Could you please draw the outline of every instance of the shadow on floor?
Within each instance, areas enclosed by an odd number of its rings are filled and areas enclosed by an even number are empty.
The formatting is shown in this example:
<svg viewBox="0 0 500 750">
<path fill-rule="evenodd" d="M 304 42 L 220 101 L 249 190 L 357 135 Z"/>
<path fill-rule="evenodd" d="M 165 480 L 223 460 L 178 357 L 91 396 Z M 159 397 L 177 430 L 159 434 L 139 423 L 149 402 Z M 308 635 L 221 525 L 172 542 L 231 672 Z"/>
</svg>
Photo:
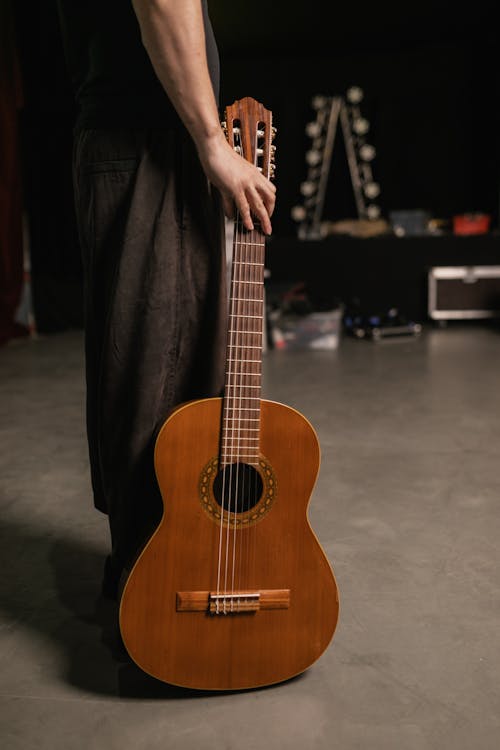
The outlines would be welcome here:
<svg viewBox="0 0 500 750">
<path fill-rule="evenodd" d="M 200 691 L 181 688 L 163 683 L 142 672 L 129 658 L 121 642 L 117 623 L 118 607 L 117 602 L 101 597 L 100 590 L 105 554 L 90 542 L 71 536 L 64 538 L 53 531 L 47 531 L 28 523 L 2 521 L 0 525 L 0 546 L 3 575 L 0 579 L 0 605 L 5 617 L 11 624 L 11 630 L 34 630 L 48 642 L 49 650 L 60 651 L 64 656 L 60 679 L 81 691 L 99 695 L 118 695 L 123 698 L 175 700 L 226 694 L 221 691 Z M 33 664 L 25 660 L 16 666 L 16 672 L 34 668 Z M 301 679 L 300 675 L 291 680 Z"/>
</svg>

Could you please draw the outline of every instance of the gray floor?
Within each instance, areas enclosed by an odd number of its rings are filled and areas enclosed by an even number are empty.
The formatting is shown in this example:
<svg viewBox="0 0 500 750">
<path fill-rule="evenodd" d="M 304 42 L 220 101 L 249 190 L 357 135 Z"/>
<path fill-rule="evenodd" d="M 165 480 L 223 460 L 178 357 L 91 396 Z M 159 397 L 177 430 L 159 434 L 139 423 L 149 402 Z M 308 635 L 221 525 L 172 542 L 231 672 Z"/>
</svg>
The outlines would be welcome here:
<svg viewBox="0 0 500 750">
<path fill-rule="evenodd" d="M 427 330 L 420 339 L 372 343 L 343 339 L 337 352 L 265 353 L 264 396 L 298 407 L 317 428 L 322 448 L 322 466 L 310 509 L 311 522 L 334 567 L 341 594 L 341 616 L 333 642 L 318 662 L 299 678 L 270 688 L 233 694 L 202 694 L 171 688 L 143 675 L 112 647 L 113 610 L 96 598 L 108 539 L 105 518 L 92 508 L 84 437 L 81 333 L 77 332 L 14 343 L 0 351 L 1 397 L 1 515 L 0 746 L 5 750 L 223 749 L 378 750 L 496 750 L 500 742 L 500 540 L 499 404 L 500 332 L 489 328 L 456 326 L 443 330 Z"/>
</svg>

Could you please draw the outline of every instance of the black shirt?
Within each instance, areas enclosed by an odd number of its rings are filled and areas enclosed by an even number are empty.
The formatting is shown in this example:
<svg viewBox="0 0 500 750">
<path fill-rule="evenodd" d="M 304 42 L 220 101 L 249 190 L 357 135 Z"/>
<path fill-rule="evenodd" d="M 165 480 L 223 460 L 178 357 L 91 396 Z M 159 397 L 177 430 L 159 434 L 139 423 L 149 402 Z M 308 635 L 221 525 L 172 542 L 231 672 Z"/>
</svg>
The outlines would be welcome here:
<svg viewBox="0 0 500 750">
<path fill-rule="evenodd" d="M 62 36 L 69 73 L 74 89 L 77 108 L 77 126 L 94 128 L 110 126 L 131 127 L 147 125 L 162 126 L 179 122 L 178 117 L 155 73 L 141 39 L 139 25 L 130 0 L 57 0 Z M 207 55 L 212 82 L 217 102 L 219 95 L 219 61 L 217 48 L 208 13 L 206 0 L 201 0 L 204 15 Z"/>
</svg>

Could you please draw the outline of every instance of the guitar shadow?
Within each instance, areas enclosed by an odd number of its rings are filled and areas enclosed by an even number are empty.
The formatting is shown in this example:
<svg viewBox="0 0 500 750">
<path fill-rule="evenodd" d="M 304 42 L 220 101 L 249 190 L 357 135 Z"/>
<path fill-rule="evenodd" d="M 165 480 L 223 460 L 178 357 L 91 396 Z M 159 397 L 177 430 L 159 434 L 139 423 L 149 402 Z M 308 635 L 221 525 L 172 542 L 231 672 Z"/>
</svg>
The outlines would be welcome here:
<svg viewBox="0 0 500 750">
<path fill-rule="evenodd" d="M 0 607 L 5 618 L 11 623 L 11 637 L 16 637 L 16 633 L 32 633 L 47 651 L 55 652 L 54 663 L 62 663 L 57 679 L 81 691 L 96 695 L 140 699 L 179 700 L 247 692 L 275 687 L 251 688 L 245 691 L 209 691 L 188 689 L 163 683 L 140 670 L 128 656 L 121 642 L 118 626 L 118 603 L 100 595 L 105 552 L 90 541 L 74 536 L 63 536 L 28 523 L 3 520 L 0 525 L 0 551 L 4 575 L 0 579 Z M 19 659 L 11 670 L 15 679 L 27 669 L 33 672 L 33 665 Z M 5 682 L 8 682 L 9 669 L 4 671 Z M 39 686 L 44 692 L 51 688 L 44 684 Z M 303 675 L 298 675 L 290 680 L 300 679 Z M 57 658 L 57 651 L 62 655 L 62 659 Z"/>
</svg>

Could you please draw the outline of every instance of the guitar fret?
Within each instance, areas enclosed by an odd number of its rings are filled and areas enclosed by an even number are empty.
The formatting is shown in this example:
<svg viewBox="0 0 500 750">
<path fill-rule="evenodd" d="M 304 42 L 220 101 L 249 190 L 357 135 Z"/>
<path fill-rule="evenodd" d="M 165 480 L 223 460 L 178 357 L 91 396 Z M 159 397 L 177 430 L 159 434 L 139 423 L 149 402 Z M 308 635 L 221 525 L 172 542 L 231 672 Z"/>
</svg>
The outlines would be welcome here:
<svg viewBox="0 0 500 750">
<path fill-rule="evenodd" d="M 261 298 L 249 298 L 233 297 L 232 300 L 235 301 L 253 302 L 258 303 L 263 303 L 263 299 Z"/>
<path fill-rule="evenodd" d="M 235 318 L 252 319 L 262 319 L 262 315 L 249 315 L 245 314 L 231 313 L 229 317 L 231 318 Z"/>
<path fill-rule="evenodd" d="M 236 448 L 241 447 L 247 448 L 251 448 L 253 446 L 244 445 L 244 441 L 253 441 L 251 442 L 259 441 L 259 437 L 238 438 L 238 441 L 231 437 L 227 438 L 223 438 L 223 447 L 224 448 L 228 447 L 227 445 L 224 445 L 224 443 L 229 444 L 229 447 Z"/>
<path fill-rule="evenodd" d="M 258 407 L 238 407 L 239 411 L 255 411 L 260 412 L 260 408 Z M 235 408 L 234 406 L 233 408 Z"/>
<path fill-rule="evenodd" d="M 253 372 L 246 370 L 236 370 L 226 369 L 225 373 L 230 379 L 234 380 L 234 376 L 243 377 L 254 377 L 261 378 L 261 371 Z M 238 383 L 234 382 L 233 387 L 237 388 L 241 388 L 250 387 L 245 383 Z M 256 387 L 253 384 L 252 387 Z"/>
<path fill-rule="evenodd" d="M 246 265 L 263 267 L 263 262 L 256 262 L 244 261 L 235 259 L 234 264 L 237 265 Z"/>
<path fill-rule="evenodd" d="M 229 344 L 229 348 L 232 349 L 236 348 L 237 349 L 259 349 L 260 352 L 262 349 L 262 347 L 251 344 Z M 250 331 L 247 332 L 250 333 Z"/>
<path fill-rule="evenodd" d="M 236 240 L 234 244 L 241 247 L 244 246 L 245 248 L 250 246 L 263 248 L 265 247 L 265 243 L 259 242 L 249 242 L 238 240 Z M 234 261 L 237 262 L 239 261 Z"/>
<path fill-rule="evenodd" d="M 257 364 L 261 364 L 261 360 L 248 359 L 232 358 L 228 358 L 227 361 L 247 362 L 249 362 Z"/>
<path fill-rule="evenodd" d="M 260 418 L 238 417 L 234 416 L 230 417 L 231 416 L 224 416 L 224 421 L 228 422 L 237 420 L 241 422 L 247 422 L 251 421 L 260 422 Z M 251 427 L 247 428 L 244 428 L 250 430 L 258 429 L 260 428 L 256 428 Z"/>
<path fill-rule="evenodd" d="M 259 330 L 255 331 L 244 330 L 234 329 L 229 329 L 228 333 L 248 334 L 251 335 L 258 335 L 262 336 L 263 332 Z"/>
<path fill-rule="evenodd" d="M 240 279 L 236 279 L 236 277 L 233 281 L 240 284 L 249 284 L 262 285 L 265 283 L 262 281 L 258 281 L 260 280 L 255 281 Z"/>
<path fill-rule="evenodd" d="M 250 407 L 240 407 L 239 404 L 238 405 L 234 405 L 230 408 L 229 406 L 227 410 L 227 412 L 231 411 L 232 415 L 233 416 L 228 416 L 228 419 L 235 419 L 235 414 L 245 408 L 249 409 L 250 411 Z M 254 412 L 260 413 L 260 408 L 259 410 L 256 406 L 252 411 L 256 411 Z M 247 401 L 250 401 L 251 399 L 248 395 L 247 397 Z M 260 399 L 253 399 L 255 402 L 256 400 L 260 401 Z"/>
<path fill-rule="evenodd" d="M 258 427 L 247 427 L 243 428 L 243 427 L 240 429 L 247 431 L 259 431 L 260 428 Z M 239 421 L 237 418 L 233 420 L 230 421 Z M 240 421 L 246 421 L 248 420 L 244 419 Z M 251 421 L 260 421 L 256 419 Z M 236 428 L 231 428 L 234 429 Z"/>
<path fill-rule="evenodd" d="M 241 385 L 228 383 L 226 387 L 233 388 L 256 388 L 260 389 L 262 387 L 259 385 L 250 385 L 244 384 Z"/>
</svg>

